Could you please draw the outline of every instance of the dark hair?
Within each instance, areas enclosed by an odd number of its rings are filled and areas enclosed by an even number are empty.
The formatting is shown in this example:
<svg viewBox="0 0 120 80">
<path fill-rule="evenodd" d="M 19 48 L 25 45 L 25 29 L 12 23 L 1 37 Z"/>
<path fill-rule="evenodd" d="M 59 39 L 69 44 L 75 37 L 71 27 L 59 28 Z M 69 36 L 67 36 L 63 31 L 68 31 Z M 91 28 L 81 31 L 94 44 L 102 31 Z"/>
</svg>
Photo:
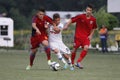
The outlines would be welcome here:
<svg viewBox="0 0 120 80">
<path fill-rule="evenodd" d="M 58 13 L 54 13 L 56 14 L 53 14 L 53 20 L 57 19 L 55 18 L 60 18 L 60 15 Z"/>
<path fill-rule="evenodd" d="M 45 11 L 44 7 L 41 7 L 37 10 L 40 11 L 41 11 L 45 13 Z"/>
<path fill-rule="evenodd" d="M 92 9 L 94 9 L 94 8 L 92 4 L 89 4 L 86 6 Z"/>
</svg>

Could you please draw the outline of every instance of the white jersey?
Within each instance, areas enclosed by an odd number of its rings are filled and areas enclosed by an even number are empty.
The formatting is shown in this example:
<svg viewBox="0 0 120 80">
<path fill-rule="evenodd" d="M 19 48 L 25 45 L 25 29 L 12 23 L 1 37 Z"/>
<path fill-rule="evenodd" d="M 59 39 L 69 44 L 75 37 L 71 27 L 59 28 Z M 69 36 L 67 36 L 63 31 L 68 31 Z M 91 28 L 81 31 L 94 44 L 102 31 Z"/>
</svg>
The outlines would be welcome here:
<svg viewBox="0 0 120 80">
<path fill-rule="evenodd" d="M 49 41 L 52 42 L 62 42 L 62 34 L 61 33 L 63 28 L 63 24 L 61 23 L 58 24 L 60 25 L 56 26 L 62 30 L 58 33 L 57 33 L 53 30 L 53 26 L 52 25 L 50 26 L 49 37 Z"/>
<path fill-rule="evenodd" d="M 57 49 L 63 54 L 70 54 L 70 51 L 68 47 L 63 43 L 62 38 L 62 34 L 63 24 L 61 23 L 56 27 L 60 28 L 60 31 L 61 32 L 57 33 L 53 30 L 53 26 L 50 26 L 49 35 L 49 41 L 50 47 L 52 50 Z"/>
</svg>

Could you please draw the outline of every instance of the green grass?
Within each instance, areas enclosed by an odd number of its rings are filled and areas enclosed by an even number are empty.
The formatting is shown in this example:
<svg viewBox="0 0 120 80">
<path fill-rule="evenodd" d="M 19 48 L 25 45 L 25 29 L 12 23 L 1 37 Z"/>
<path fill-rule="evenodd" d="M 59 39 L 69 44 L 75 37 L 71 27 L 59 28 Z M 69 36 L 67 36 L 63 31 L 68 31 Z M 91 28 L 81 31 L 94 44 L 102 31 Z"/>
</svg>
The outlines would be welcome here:
<svg viewBox="0 0 120 80">
<path fill-rule="evenodd" d="M 47 56 L 43 53 L 38 53 L 35 60 L 34 65 L 31 70 L 27 71 L 25 69 L 29 61 L 29 55 L 28 51 L 24 51 L 10 50 L 6 51 L 4 50 L 0 50 L 0 80 L 120 80 L 120 54 L 111 53 L 105 54 L 100 53 L 96 51 L 90 51 L 83 61 L 82 63 L 84 67 L 84 69 L 77 69 L 76 67 L 74 71 L 70 71 L 69 69 L 65 70 L 53 71 L 50 70 L 47 64 L 46 57 Z M 55 55 L 53 54 L 52 53 L 52 57 L 54 61 L 58 61 Z M 79 52 L 78 55 L 79 57 Z M 60 64 L 62 65 L 61 62 Z"/>
</svg>

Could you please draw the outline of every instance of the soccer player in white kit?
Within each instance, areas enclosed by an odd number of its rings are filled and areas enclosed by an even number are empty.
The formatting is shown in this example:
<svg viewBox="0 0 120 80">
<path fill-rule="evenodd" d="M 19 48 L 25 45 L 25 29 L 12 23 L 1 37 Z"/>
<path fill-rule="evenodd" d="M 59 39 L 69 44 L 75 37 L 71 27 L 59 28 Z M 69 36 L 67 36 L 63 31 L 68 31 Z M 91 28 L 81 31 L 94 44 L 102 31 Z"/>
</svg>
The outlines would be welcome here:
<svg viewBox="0 0 120 80">
<path fill-rule="evenodd" d="M 72 66 L 71 62 L 70 53 L 71 53 L 69 48 L 63 43 L 62 38 L 62 31 L 64 26 L 61 22 L 60 24 L 60 15 L 57 13 L 56 12 L 53 16 L 53 20 L 57 27 L 56 31 L 52 25 L 50 25 L 49 36 L 49 42 L 51 50 L 57 55 L 58 59 L 62 61 L 65 65 L 64 64 L 64 68 L 65 70 L 68 66 L 68 63 L 71 67 Z M 67 62 L 65 60 L 66 58 Z M 63 57 L 64 55 L 64 59 Z M 71 71 L 71 68 L 70 69 Z"/>
</svg>

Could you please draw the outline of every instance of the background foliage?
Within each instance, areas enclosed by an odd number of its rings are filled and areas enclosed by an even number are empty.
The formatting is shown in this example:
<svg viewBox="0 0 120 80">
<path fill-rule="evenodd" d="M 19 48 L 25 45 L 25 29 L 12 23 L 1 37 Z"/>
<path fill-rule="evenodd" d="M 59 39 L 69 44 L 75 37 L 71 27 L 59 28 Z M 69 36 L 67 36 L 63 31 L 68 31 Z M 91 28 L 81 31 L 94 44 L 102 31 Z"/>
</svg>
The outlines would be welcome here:
<svg viewBox="0 0 120 80">
<path fill-rule="evenodd" d="M 103 25 L 106 25 L 108 29 L 108 30 L 112 30 L 114 27 L 118 27 L 119 23 L 119 21 L 117 17 L 111 14 L 107 13 L 106 8 L 107 7 L 101 7 L 98 11 L 94 13 L 95 17 L 96 17 L 98 26 L 99 28 Z"/>
<path fill-rule="evenodd" d="M 15 23 L 15 30 L 24 29 L 30 29 L 31 27 L 31 19 L 35 11 L 36 10 L 40 7 L 42 6 L 45 7 L 46 10 L 49 11 L 83 11 L 85 9 L 86 5 L 90 4 L 91 3 L 93 4 L 96 12 L 99 11 L 97 15 L 99 15 L 100 14 L 102 9 L 100 9 L 101 7 L 106 6 L 107 6 L 107 0 L 0 0 L 0 13 L 5 13 L 3 12 L 7 13 L 7 17 L 10 17 L 14 19 Z M 118 14 L 113 14 L 116 15 L 120 20 L 120 15 Z M 102 15 L 97 19 L 101 19 L 102 18 L 103 21 Z M 110 23 L 112 24 L 108 26 L 110 26 L 114 23 Z M 107 16 L 106 14 L 105 16 Z"/>
<path fill-rule="evenodd" d="M 5 17 L 11 17 L 14 21 L 14 30 L 15 28 L 14 35 L 14 40 L 15 46 L 14 48 L 20 49 L 24 49 L 29 48 L 29 39 L 31 32 L 30 34 L 31 26 L 31 21 L 32 17 L 35 13 L 38 8 L 42 6 L 45 7 L 46 11 L 81 11 L 85 10 L 86 5 L 91 4 L 93 4 L 95 9 L 94 10 L 94 14 L 97 20 L 98 25 L 98 29 L 100 28 L 102 24 L 103 24 L 109 27 L 107 28 L 112 31 L 113 27 L 118 27 L 120 24 L 120 14 L 118 13 L 111 14 L 107 13 L 106 7 L 107 5 L 107 0 L 0 0 L 0 14 L 3 13 L 7 13 L 7 16 Z M 70 30 L 63 32 L 63 39 L 67 45 L 71 48 L 73 40 L 74 30 L 75 27 L 70 27 Z M 92 44 L 95 46 L 96 43 L 99 43 L 99 37 L 98 31 L 96 31 L 94 37 L 94 41 L 92 41 Z M 74 26 L 73 24 L 72 26 Z M 66 38 L 67 36 L 67 40 Z"/>
</svg>

